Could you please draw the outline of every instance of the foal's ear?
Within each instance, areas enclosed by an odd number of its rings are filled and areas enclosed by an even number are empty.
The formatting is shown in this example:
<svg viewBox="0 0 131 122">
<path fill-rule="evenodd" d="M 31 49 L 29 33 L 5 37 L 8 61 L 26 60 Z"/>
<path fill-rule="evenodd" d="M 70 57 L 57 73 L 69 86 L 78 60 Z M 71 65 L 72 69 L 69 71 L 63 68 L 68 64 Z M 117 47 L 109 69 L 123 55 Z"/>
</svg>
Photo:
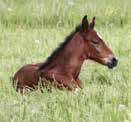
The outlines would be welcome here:
<svg viewBox="0 0 131 122">
<path fill-rule="evenodd" d="M 89 27 L 92 29 L 94 29 L 95 23 L 95 16 L 94 16 L 91 23 L 90 23 Z"/>
<path fill-rule="evenodd" d="M 85 32 L 89 31 L 88 30 L 88 24 L 87 15 L 85 15 L 82 20 L 82 30 Z"/>
</svg>

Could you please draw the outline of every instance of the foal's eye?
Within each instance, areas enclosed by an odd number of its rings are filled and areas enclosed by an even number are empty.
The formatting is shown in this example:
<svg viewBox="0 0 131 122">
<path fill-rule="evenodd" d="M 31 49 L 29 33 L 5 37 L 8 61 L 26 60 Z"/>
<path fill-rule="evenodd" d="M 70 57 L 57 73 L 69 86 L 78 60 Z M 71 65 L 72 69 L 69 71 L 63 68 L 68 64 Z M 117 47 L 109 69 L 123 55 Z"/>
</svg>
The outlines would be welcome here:
<svg viewBox="0 0 131 122">
<path fill-rule="evenodd" d="M 92 43 L 96 48 L 98 45 L 98 41 L 95 39 L 94 40 L 93 38 Z"/>
<path fill-rule="evenodd" d="M 98 44 L 98 41 L 95 39 L 94 39 L 91 41 L 95 44 Z"/>
</svg>

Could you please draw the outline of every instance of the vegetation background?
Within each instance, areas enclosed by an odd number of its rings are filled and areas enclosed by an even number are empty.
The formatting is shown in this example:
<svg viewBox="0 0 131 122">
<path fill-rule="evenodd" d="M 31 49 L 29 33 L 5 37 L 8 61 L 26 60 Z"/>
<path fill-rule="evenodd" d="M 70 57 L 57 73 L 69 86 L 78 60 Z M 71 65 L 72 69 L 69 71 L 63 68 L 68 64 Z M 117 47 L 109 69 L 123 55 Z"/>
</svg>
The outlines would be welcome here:
<svg viewBox="0 0 131 122">
<path fill-rule="evenodd" d="M 131 122 L 131 0 L 59 0 L 0 0 L 0 122 L 72 122 Z M 77 92 L 70 92 L 66 90 L 62 91 L 53 88 L 52 93 L 48 93 L 44 88 L 44 93 L 42 93 L 38 90 L 34 92 L 29 92 L 23 95 L 23 96 L 15 91 L 12 86 L 12 82 L 10 79 L 19 68 L 24 65 L 30 63 L 43 62 L 52 51 L 57 47 L 60 42 L 64 41 L 64 38 L 74 29 L 76 25 L 80 23 L 82 18 L 86 13 L 90 21 L 94 15 L 96 18 L 96 30 L 102 35 L 104 40 L 119 58 L 119 64 L 116 69 L 111 70 L 99 64 L 89 61 L 85 62 L 81 72 L 80 77 L 84 83 L 84 89 L 80 90 Z"/>
</svg>

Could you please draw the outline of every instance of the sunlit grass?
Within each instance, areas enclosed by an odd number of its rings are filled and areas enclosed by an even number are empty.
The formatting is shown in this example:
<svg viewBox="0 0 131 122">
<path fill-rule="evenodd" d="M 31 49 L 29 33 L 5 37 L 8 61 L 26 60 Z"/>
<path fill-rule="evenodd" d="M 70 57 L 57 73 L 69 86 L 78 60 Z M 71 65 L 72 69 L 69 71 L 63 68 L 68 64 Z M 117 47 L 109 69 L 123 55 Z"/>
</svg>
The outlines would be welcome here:
<svg viewBox="0 0 131 122">
<path fill-rule="evenodd" d="M 106 1 L 108 0 L 94 0 L 90 1 L 82 0 L 71 1 L 65 0 L 60 1 L 58 0 L 53 1 L 49 0 L 39 0 L 41 1 L 33 0 L 0 0 L 0 72 L 0 122 L 18 122 L 22 121 L 27 122 L 77 122 L 131 122 L 131 75 L 131 50 L 130 46 L 131 32 L 130 20 L 131 16 L 129 13 L 131 12 L 130 5 L 130 0 L 126 1 L 122 0 Z M 53 88 L 51 94 L 44 89 L 44 93 L 42 93 L 38 90 L 33 92 L 29 92 L 23 95 L 16 93 L 12 86 L 12 82 L 10 79 L 19 68 L 24 65 L 30 63 L 44 62 L 44 61 L 49 55 L 68 34 L 74 29 L 76 25 L 80 23 L 81 19 L 86 13 L 91 21 L 92 16 L 96 15 L 96 29 L 102 36 L 105 41 L 113 51 L 118 56 L 119 62 L 118 66 L 115 69 L 111 70 L 97 63 L 90 61 L 86 61 L 83 66 L 81 71 L 80 78 L 84 83 L 84 89 L 80 90 L 76 93 L 67 91 L 68 90 L 61 91 Z"/>
</svg>

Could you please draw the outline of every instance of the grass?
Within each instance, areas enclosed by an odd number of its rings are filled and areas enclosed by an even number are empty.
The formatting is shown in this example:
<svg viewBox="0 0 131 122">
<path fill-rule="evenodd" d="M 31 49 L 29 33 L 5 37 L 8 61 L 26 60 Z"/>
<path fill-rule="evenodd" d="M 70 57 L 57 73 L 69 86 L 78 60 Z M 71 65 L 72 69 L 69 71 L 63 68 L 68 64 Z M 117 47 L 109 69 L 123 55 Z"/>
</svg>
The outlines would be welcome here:
<svg viewBox="0 0 131 122">
<path fill-rule="evenodd" d="M 130 16 L 131 8 L 131 1 L 117 0 L 96 0 L 76 0 L 72 1 L 64 0 L 59 1 L 43 0 L 38 1 L 36 0 L 0 0 L 0 122 L 76 122 L 130 122 L 131 120 L 131 70 L 131 50 L 130 46 L 131 32 L 131 14 Z M 68 90 L 61 91 L 53 88 L 51 94 L 44 89 L 44 93 L 42 93 L 38 90 L 34 92 L 29 92 L 23 95 L 16 93 L 12 86 L 12 82 L 10 79 L 19 68 L 24 65 L 30 63 L 42 62 L 74 28 L 78 24 L 80 23 L 81 19 L 87 13 L 90 21 L 95 14 L 97 18 L 96 23 L 96 30 L 102 35 L 104 40 L 118 57 L 119 59 L 119 65 L 115 69 L 111 70 L 101 65 L 88 60 L 84 64 L 80 76 L 81 79 L 84 83 L 84 88 L 77 93 L 66 91 Z"/>
</svg>

